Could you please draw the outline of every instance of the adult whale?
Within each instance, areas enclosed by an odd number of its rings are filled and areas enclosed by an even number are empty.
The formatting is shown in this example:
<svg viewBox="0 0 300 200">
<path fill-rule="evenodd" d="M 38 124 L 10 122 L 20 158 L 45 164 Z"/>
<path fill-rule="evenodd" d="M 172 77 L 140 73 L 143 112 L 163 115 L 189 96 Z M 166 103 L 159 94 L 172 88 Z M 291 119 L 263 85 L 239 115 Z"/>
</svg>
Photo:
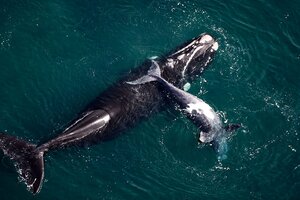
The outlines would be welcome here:
<svg viewBox="0 0 300 200">
<path fill-rule="evenodd" d="M 0 133 L 0 147 L 5 155 L 14 161 L 16 167 L 20 177 L 26 184 L 29 191 L 33 193 L 38 193 L 41 188 L 44 176 L 44 153 L 50 150 L 61 148 L 72 145 L 85 144 L 92 144 L 97 142 L 111 139 L 129 127 L 131 127 L 140 120 L 161 109 L 166 102 L 160 90 L 160 86 L 155 82 L 135 87 L 126 83 L 128 81 L 134 80 L 146 74 L 151 65 L 151 61 L 145 61 L 141 66 L 131 71 L 124 77 L 103 92 L 83 110 L 77 119 L 76 119 L 60 134 L 54 138 L 38 145 L 32 144 L 5 133 Z M 177 87 L 181 87 L 186 81 L 190 81 L 203 72 L 211 61 L 218 47 L 218 43 L 208 34 L 203 34 L 194 38 L 157 60 L 161 68 L 161 74 L 163 78 Z"/>
</svg>

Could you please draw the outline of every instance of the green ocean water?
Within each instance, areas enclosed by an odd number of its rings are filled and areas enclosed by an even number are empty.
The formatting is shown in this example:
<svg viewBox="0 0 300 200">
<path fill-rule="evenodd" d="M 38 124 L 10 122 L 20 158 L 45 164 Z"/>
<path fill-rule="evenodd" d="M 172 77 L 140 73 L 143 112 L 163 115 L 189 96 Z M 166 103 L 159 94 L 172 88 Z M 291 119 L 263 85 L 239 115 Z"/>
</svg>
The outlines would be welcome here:
<svg viewBox="0 0 300 200">
<path fill-rule="evenodd" d="M 300 199 L 300 78 L 300 2 L 295 0 L 219 1 L 215 0 L 181 1 L 170 0 L 162 1 L 120 0 L 116 1 L 92 0 L 55 0 L 51 1 L 23 0 L 0 0 L 0 131 L 21 137 L 33 143 L 40 143 L 59 134 L 81 109 L 102 91 L 149 57 L 162 55 L 187 40 L 205 31 L 217 38 L 220 47 L 213 62 L 203 75 L 193 82 L 190 92 L 203 99 L 219 112 L 225 122 L 242 123 L 243 128 L 232 134 L 228 142 L 229 147 L 228 158 L 220 163 L 211 147 L 197 144 L 197 130 L 187 119 L 170 111 L 165 111 L 152 116 L 114 140 L 85 148 L 73 147 L 48 153 L 45 159 L 45 180 L 41 192 L 34 196 L 26 190 L 25 184 L 19 182 L 14 167 L 9 160 L 0 154 L 0 200 L 27 199 L 181 199 Z"/>
</svg>

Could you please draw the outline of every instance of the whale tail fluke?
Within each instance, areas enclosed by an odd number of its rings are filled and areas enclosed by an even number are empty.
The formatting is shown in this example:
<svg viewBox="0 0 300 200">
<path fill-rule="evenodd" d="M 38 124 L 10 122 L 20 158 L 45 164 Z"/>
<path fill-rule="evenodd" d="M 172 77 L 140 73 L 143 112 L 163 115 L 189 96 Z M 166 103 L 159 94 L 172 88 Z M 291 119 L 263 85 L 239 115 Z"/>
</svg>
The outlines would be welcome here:
<svg viewBox="0 0 300 200">
<path fill-rule="evenodd" d="M 158 81 L 163 78 L 161 78 L 161 72 L 160 68 L 158 64 L 155 60 L 151 60 L 152 62 L 152 64 L 149 70 L 148 71 L 147 75 L 143 76 L 140 78 L 136 80 L 128 82 L 126 82 L 127 84 L 136 85 L 143 84 L 154 81 Z"/>
<path fill-rule="evenodd" d="M 16 168 L 22 181 L 26 183 L 28 190 L 35 194 L 39 192 L 41 188 L 44 176 L 44 162 L 43 158 L 44 152 L 36 151 L 36 145 L 29 143 L 12 136 L 0 132 L 0 147 L 5 155 L 9 157 L 13 161 Z"/>
</svg>

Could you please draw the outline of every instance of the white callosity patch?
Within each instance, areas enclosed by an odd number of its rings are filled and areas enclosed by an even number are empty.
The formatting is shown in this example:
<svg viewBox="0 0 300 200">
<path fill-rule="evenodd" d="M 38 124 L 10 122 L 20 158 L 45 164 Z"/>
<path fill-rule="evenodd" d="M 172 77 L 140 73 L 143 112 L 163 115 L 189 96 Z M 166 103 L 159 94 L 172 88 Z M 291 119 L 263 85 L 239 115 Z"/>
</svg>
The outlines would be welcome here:
<svg viewBox="0 0 300 200">
<path fill-rule="evenodd" d="M 219 47 L 218 42 L 214 42 L 213 47 L 212 45 L 212 50 L 217 51 Z"/>
<path fill-rule="evenodd" d="M 200 43 L 204 43 L 202 44 L 209 42 L 213 40 L 213 38 L 209 35 L 205 35 L 201 37 L 203 38 L 200 39 Z"/>
<path fill-rule="evenodd" d="M 215 119 L 215 115 L 216 115 L 212 108 L 209 105 L 202 101 L 200 101 L 196 103 L 190 103 L 186 109 L 187 112 L 191 113 L 195 110 L 198 113 L 205 115 L 208 119 L 213 120 Z"/>
<path fill-rule="evenodd" d="M 198 41 L 193 40 L 195 41 L 193 41 L 189 44 L 183 48 L 177 51 L 170 56 L 172 56 L 181 52 L 193 45 L 193 44 L 197 42 Z"/>
<path fill-rule="evenodd" d="M 201 45 L 197 47 L 191 55 L 186 63 L 182 72 L 182 76 L 184 76 L 186 70 L 189 64 L 197 52 L 203 48 L 206 44 L 212 42 L 213 40 L 213 38 L 209 35 L 205 35 L 201 37 L 200 41 L 199 41 Z M 215 46 L 216 49 L 218 47 L 216 46 Z M 216 43 L 218 42 L 216 42 L 213 44 L 215 45 L 215 43 Z M 217 46 L 218 44 L 217 44 L 216 44 Z"/>
<path fill-rule="evenodd" d="M 194 56 L 200 49 L 202 49 L 203 46 L 202 45 L 198 47 L 197 47 L 189 58 L 188 61 L 187 61 L 185 66 L 184 67 L 183 71 L 182 72 L 182 76 L 184 76 L 186 69 Z"/>
</svg>

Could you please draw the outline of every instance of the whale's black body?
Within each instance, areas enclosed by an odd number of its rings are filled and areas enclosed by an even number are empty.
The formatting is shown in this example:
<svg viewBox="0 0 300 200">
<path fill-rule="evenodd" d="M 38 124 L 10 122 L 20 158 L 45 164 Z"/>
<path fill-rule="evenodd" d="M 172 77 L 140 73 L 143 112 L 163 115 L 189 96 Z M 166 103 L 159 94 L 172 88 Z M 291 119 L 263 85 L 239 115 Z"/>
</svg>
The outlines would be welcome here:
<svg viewBox="0 0 300 200">
<path fill-rule="evenodd" d="M 73 121 L 60 135 L 46 142 L 39 145 L 34 145 L 4 133 L 0 133 L 0 148 L 3 150 L 4 154 L 8 156 L 14 161 L 22 179 L 26 182 L 27 187 L 31 192 L 36 193 L 40 191 L 44 175 L 44 162 L 43 157 L 45 152 L 54 149 L 61 148 L 72 145 L 85 144 L 91 144 L 111 139 L 123 132 L 129 127 L 131 127 L 140 120 L 160 110 L 165 105 L 166 101 L 161 93 L 159 85 L 155 83 L 144 84 L 139 87 L 135 87 L 125 83 L 128 81 L 134 80 L 146 74 L 151 64 L 151 60 L 144 62 L 141 66 L 133 70 L 116 83 L 105 90 L 93 101 L 85 108 L 78 118 Z M 211 61 L 217 48 L 217 42 L 210 36 L 202 34 L 180 46 L 166 55 L 157 60 L 161 67 L 161 73 L 163 78 L 177 87 L 181 87 L 184 82 L 194 79 L 197 75 L 201 74 Z"/>
</svg>

